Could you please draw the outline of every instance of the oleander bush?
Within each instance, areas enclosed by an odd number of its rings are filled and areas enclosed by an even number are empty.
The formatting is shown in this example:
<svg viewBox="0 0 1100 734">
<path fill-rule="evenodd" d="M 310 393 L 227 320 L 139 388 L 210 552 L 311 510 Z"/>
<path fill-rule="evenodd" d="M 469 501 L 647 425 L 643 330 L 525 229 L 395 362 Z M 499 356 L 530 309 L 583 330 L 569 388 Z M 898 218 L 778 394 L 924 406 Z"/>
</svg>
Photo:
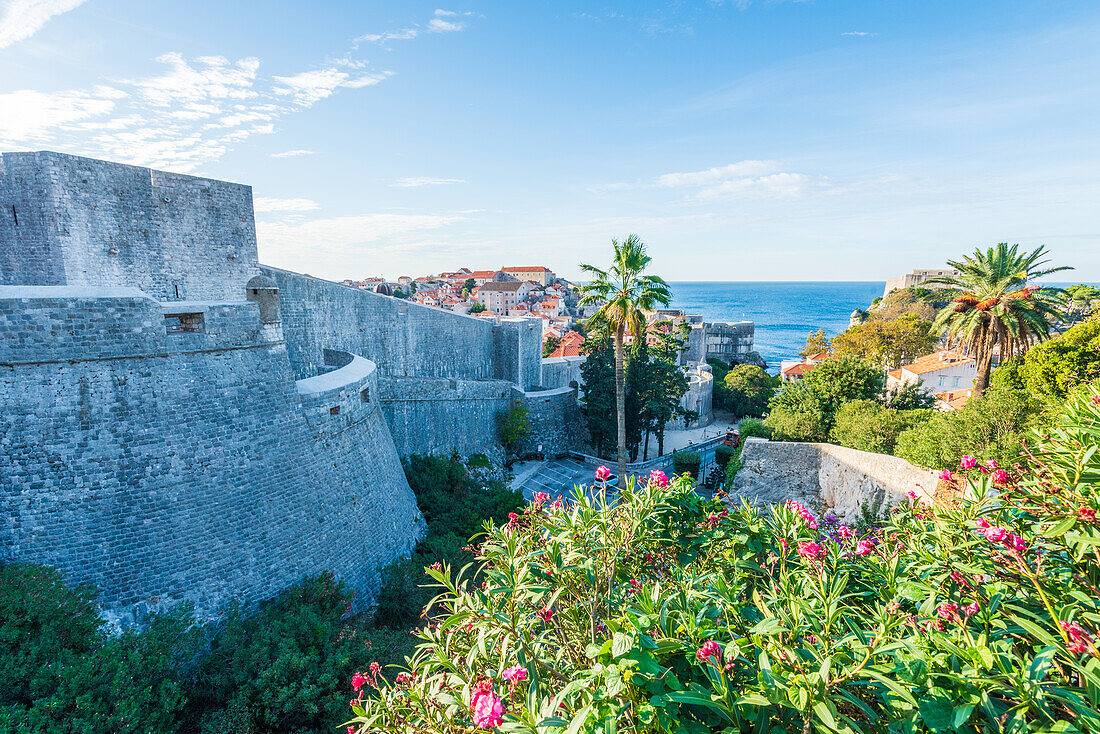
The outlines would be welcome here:
<svg viewBox="0 0 1100 734">
<path fill-rule="evenodd" d="M 752 418 L 740 420 L 738 426 L 738 430 L 742 438 L 747 438 L 754 437 L 770 439 L 771 435 L 771 429 L 765 424 L 763 420 Z"/>
<path fill-rule="evenodd" d="M 728 732 L 1100 732 L 1100 661 L 1096 633 L 1100 625 L 1100 392 L 1094 388 L 1071 399 L 1065 412 L 1031 436 L 1029 470 L 1023 476 L 965 455 L 961 467 L 940 474 L 943 487 L 956 490 L 955 499 L 930 506 L 912 499 L 861 532 L 795 504 L 763 509 L 703 499 L 687 479 L 627 482 L 613 502 L 599 492 L 566 506 L 541 497 L 509 522 L 488 526 L 475 567 L 429 569 L 439 597 L 418 636 L 419 645 L 400 670 L 371 666 L 352 682 L 357 694 L 349 722 L 352 732 Z"/>
</svg>

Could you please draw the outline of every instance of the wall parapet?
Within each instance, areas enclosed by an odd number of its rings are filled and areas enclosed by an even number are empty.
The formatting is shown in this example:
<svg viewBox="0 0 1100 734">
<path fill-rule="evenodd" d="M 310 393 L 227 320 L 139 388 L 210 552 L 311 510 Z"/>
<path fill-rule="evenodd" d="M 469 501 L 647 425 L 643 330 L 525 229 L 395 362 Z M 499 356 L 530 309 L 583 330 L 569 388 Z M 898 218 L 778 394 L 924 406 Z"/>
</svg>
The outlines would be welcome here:
<svg viewBox="0 0 1100 734">
<path fill-rule="evenodd" d="M 811 505 L 824 506 L 848 522 L 858 517 L 864 505 L 883 510 L 906 499 L 906 493 L 912 491 L 930 501 L 938 481 L 936 472 L 919 468 L 898 457 L 862 451 L 827 443 L 775 442 L 757 438 L 748 438 L 742 451 L 742 466 L 729 491 L 731 499 L 743 498 L 776 505 L 791 499 Z"/>
</svg>

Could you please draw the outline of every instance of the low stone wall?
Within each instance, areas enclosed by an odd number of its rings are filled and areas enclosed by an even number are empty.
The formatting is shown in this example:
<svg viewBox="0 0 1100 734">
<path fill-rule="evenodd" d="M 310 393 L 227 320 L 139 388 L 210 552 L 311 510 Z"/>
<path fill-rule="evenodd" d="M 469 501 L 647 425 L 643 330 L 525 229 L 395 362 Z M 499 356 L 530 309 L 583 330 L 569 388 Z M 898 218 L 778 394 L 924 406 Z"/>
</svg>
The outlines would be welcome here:
<svg viewBox="0 0 1100 734">
<path fill-rule="evenodd" d="M 541 365 L 541 377 L 539 385 L 547 389 L 553 389 L 567 387 L 571 387 L 570 383 L 575 382 L 578 386 L 584 383 L 580 368 L 587 356 L 570 357 L 543 358 Z"/>
<path fill-rule="evenodd" d="M 858 516 L 864 504 L 884 509 L 904 499 L 910 490 L 930 499 L 936 489 L 937 477 L 934 471 L 921 469 L 897 457 L 860 451 L 830 444 L 816 443 L 774 442 L 750 437 L 746 440 L 742 454 L 743 467 L 738 473 L 729 492 L 731 498 L 776 504 L 792 499 L 817 509 L 828 508 L 844 520 L 851 521 Z"/>
</svg>

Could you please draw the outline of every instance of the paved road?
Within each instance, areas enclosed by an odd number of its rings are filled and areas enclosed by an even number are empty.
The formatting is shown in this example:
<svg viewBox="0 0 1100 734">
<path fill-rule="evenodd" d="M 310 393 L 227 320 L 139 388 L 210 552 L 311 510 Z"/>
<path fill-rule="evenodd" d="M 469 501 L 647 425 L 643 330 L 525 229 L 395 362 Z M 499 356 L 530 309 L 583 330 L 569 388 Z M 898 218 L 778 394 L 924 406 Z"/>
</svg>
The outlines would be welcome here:
<svg viewBox="0 0 1100 734">
<path fill-rule="evenodd" d="M 558 494 L 573 498 L 575 485 L 592 483 L 593 479 L 593 470 L 582 462 L 571 458 L 564 458 L 539 463 L 534 469 L 518 474 L 513 486 L 520 488 L 528 500 L 532 499 L 536 492 L 545 492 L 556 498 Z"/>
</svg>

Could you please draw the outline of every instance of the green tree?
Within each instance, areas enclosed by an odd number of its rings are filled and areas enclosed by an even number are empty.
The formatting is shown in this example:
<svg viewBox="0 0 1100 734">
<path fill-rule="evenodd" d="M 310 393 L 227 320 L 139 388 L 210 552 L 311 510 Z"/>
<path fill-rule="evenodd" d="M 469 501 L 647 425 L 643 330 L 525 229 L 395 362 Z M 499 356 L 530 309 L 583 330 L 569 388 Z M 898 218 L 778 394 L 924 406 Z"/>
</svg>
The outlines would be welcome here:
<svg viewBox="0 0 1100 734">
<path fill-rule="evenodd" d="M 893 453 L 898 435 L 904 430 L 932 418 L 932 413 L 928 410 L 917 410 L 901 411 L 885 407 L 874 400 L 855 400 L 843 404 L 837 412 L 830 436 L 832 441 L 841 445 L 864 451 L 888 454 Z"/>
<path fill-rule="evenodd" d="M 780 379 L 769 374 L 761 367 L 750 365 L 738 365 L 731 368 L 724 376 L 722 384 L 725 389 L 728 409 L 738 416 L 762 415 L 767 408 L 768 402 L 780 385 Z"/>
<path fill-rule="evenodd" d="M 931 332 L 931 322 L 921 320 L 913 314 L 905 314 L 894 320 L 873 319 L 851 327 L 836 336 L 831 343 L 837 355 L 852 355 L 869 361 L 887 369 L 894 369 L 932 351 L 938 342 L 938 337 Z"/>
<path fill-rule="evenodd" d="M 580 350 L 587 357 L 580 367 L 582 378 L 582 412 L 585 418 L 594 452 L 600 457 L 615 441 L 617 423 L 616 408 L 614 357 L 610 339 L 604 330 L 594 330 L 589 332 Z"/>
<path fill-rule="evenodd" d="M 821 353 L 827 353 L 831 350 L 830 342 L 823 328 L 807 336 L 805 347 L 798 353 L 804 357 L 808 357 L 814 354 Z"/>
<path fill-rule="evenodd" d="M 833 414 L 845 402 L 851 400 L 878 399 L 883 392 L 884 378 L 881 370 L 868 362 L 849 355 L 844 355 L 827 359 L 812 370 L 806 373 L 801 382 L 818 394 Z"/>
<path fill-rule="evenodd" d="M 523 439 L 529 435 L 531 430 L 527 408 L 519 404 L 514 404 L 500 415 L 500 429 L 502 442 L 508 451 L 513 451 Z"/>
<path fill-rule="evenodd" d="M 653 372 L 646 339 L 636 337 L 631 345 L 626 368 L 625 384 L 626 390 L 625 408 L 626 416 L 627 449 L 631 461 L 636 461 L 643 434 L 648 432 L 647 418 L 645 409 L 653 389 Z"/>
<path fill-rule="evenodd" d="M 975 359 L 978 366 L 973 395 L 979 396 L 988 388 L 993 355 L 998 352 L 1002 362 L 1015 355 L 1025 353 L 1031 345 L 1048 339 L 1052 323 L 1060 318 L 1060 291 L 1029 286 L 1028 282 L 1052 273 L 1072 269 L 1067 266 L 1044 268 L 1046 249 L 1042 245 L 1029 253 L 1019 253 L 1019 245 L 999 244 L 984 251 L 976 249 L 973 256 L 947 263 L 961 272 L 959 276 L 937 278 L 930 282 L 948 286 L 955 299 L 939 312 L 933 324 L 934 332 L 947 335 L 949 344 L 958 345 Z"/>
<path fill-rule="evenodd" d="M 549 357 L 560 345 L 562 341 L 560 337 L 550 336 L 544 340 L 542 354 L 544 358 Z"/>
<path fill-rule="evenodd" d="M 667 425 L 678 417 L 690 418 L 689 411 L 685 411 L 680 404 L 689 387 L 688 379 L 679 361 L 690 333 L 690 325 L 683 323 L 674 326 L 671 322 L 658 322 L 660 334 L 651 350 L 652 357 L 649 397 L 646 407 L 647 424 L 657 438 L 659 456 L 663 456 L 665 436 Z M 646 442 L 647 453 L 649 436 L 647 429 Z"/>
<path fill-rule="evenodd" d="M 712 357 L 708 357 L 705 362 L 710 366 L 713 377 L 713 384 L 712 403 L 715 410 L 730 410 L 730 399 L 729 392 L 724 381 L 726 376 L 732 365 L 728 364 L 721 360 Z"/>
<path fill-rule="evenodd" d="M 487 309 L 481 302 L 476 302 L 471 306 L 469 313 L 471 314 L 483 312 Z"/>
<path fill-rule="evenodd" d="M 1078 386 L 1100 378 L 1100 320 L 1092 320 L 1075 325 L 1058 337 L 1038 345 L 1029 351 L 1023 361 L 1022 375 L 1029 390 L 1049 404 L 1056 404 L 1064 401 L 1071 391 Z"/>
<path fill-rule="evenodd" d="M 464 297 L 469 295 L 476 286 L 476 280 L 473 278 L 467 278 L 464 282 L 463 287 L 461 292 Z"/>
<path fill-rule="evenodd" d="M 824 396 L 818 391 L 810 387 L 804 380 L 786 383 L 769 403 L 769 413 L 765 420 L 765 426 L 770 430 L 772 439 L 783 441 L 797 441 L 818 442 L 827 440 L 832 424 L 833 409 Z"/>
<path fill-rule="evenodd" d="M 621 243 L 614 239 L 611 243 L 614 252 L 611 266 L 605 270 L 584 263 L 580 267 L 593 278 L 583 288 L 579 306 L 597 305 L 598 309 L 591 319 L 607 325 L 614 339 L 616 416 L 617 420 L 617 455 L 618 471 L 621 481 L 625 481 L 627 457 L 625 411 L 625 386 L 624 343 L 625 332 L 629 330 L 638 338 L 644 339 L 646 334 L 645 312 L 670 303 L 671 294 L 665 281 L 658 277 L 642 274 L 652 259 L 646 254 L 645 246 L 637 235 L 631 234 Z"/>
</svg>

